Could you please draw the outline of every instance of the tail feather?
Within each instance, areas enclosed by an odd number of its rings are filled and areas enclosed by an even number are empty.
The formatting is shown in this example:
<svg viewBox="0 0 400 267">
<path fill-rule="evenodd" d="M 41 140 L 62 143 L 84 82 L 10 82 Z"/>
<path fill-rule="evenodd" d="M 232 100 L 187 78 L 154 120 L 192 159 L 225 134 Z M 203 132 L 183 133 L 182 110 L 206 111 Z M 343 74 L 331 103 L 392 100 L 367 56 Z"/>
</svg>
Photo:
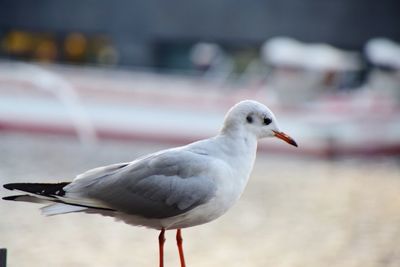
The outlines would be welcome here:
<svg viewBox="0 0 400 267">
<path fill-rule="evenodd" d="M 19 201 L 37 203 L 48 203 L 49 205 L 42 208 L 42 213 L 45 215 L 52 215 L 91 210 L 95 210 L 103 212 L 113 211 L 111 208 L 105 207 L 87 199 L 75 199 L 64 196 L 66 193 L 64 187 L 71 183 L 67 182 L 63 182 L 61 183 L 11 183 L 3 185 L 5 189 L 22 191 L 28 193 L 28 194 L 9 196 L 3 197 L 4 200 Z"/>
<path fill-rule="evenodd" d="M 65 194 L 64 187 L 70 183 L 68 182 L 64 182 L 60 183 L 11 183 L 3 185 L 5 189 L 13 190 L 17 190 L 37 195 L 48 197 L 60 196 L 64 196 Z"/>
<path fill-rule="evenodd" d="M 24 195 L 14 195 L 1 198 L 4 200 L 17 201 L 25 202 L 38 203 L 48 203 L 52 202 L 48 199 L 38 197 L 31 195 L 26 194 Z"/>
<path fill-rule="evenodd" d="M 49 216 L 61 214 L 76 212 L 87 210 L 88 208 L 86 207 L 71 205 L 66 204 L 62 203 L 55 203 L 41 208 L 41 211 L 43 215 Z"/>
</svg>

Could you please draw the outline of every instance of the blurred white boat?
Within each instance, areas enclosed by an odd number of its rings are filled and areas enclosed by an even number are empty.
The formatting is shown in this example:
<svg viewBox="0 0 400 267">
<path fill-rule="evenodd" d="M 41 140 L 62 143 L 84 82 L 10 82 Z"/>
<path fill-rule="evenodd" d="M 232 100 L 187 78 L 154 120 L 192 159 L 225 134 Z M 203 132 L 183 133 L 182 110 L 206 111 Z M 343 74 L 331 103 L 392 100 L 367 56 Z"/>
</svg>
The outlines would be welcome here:
<svg viewBox="0 0 400 267">
<path fill-rule="evenodd" d="M 367 58 L 372 66 L 372 69 L 368 78 L 368 87 L 372 90 L 379 92 L 383 92 L 387 94 L 390 94 L 400 102 L 400 44 L 388 39 L 382 38 L 375 38 L 368 41 L 365 46 L 365 53 Z"/>
<path fill-rule="evenodd" d="M 176 145 L 183 144 L 216 134 L 226 111 L 233 104 L 244 99 L 256 99 L 270 106 L 279 118 L 282 128 L 297 140 L 301 148 L 295 149 L 277 140 L 267 140 L 260 145 L 260 151 L 288 152 L 292 154 L 326 156 L 357 154 L 400 154 L 400 111 L 398 105 L 387 98 L 381 99 L 370 96 L 367 92 L 349 95 L 326 97 L 315 104 L 301 105 L 289 108 L 272 101 L 273 97 L 263 90 L 257 89 L 241 89 L 217 86 L 212 83 L 192 77 L 184 77 L 132 71 L 115 70 L 47 65 L 34 67 L 35 71 L 23 64 L 13 63 L 2 63 L 0 67 L 0 131 L 19 131 L 31 133 L 71 135 L 80 137 L 84 142 L 94 142 L 98 139 L 114 139 L 123 141 L 138 140 L 149 142 L 161 142 Z"/>
<path fill-rule="evenodd" d="M 343 50 L 324 43 L 304 43 L 294 39 L 286 37 L 273 37 L 266 41 L 261 49 L 262 59 L 270 67 L 269 84 L 270 88 L 275 91 L 281 100 L 291 104 L 297 104 L 306 101 L 315 100 L 325 93 L 358 86 L 357 82 L 357 75 L 363 68 L 363 63 L 358 52 Z"/>
</svg>

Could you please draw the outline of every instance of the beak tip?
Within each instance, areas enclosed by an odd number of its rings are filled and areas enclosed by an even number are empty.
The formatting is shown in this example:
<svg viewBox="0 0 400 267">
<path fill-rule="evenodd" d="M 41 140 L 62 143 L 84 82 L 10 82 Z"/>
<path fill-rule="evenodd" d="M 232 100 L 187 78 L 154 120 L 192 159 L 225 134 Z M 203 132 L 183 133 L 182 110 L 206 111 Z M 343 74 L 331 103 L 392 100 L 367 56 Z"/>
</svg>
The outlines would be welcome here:
<svg viewBox="0 0 400 267">
<path fill-rule="evenodd" d="M 298 144 L 293 140 L 290 144 L 296 147 L 298 147 Z"/>
<path fill-rule="evenodd" d="M 282 132 L 280 132 L 274 131 L 275 137 L 279 138 L 280 139 L 281 139 L 289 144 L 294 145 L 292 146 L 298 147 L 298 145 L 291 137 L 286 134 Z"/>
</svg>

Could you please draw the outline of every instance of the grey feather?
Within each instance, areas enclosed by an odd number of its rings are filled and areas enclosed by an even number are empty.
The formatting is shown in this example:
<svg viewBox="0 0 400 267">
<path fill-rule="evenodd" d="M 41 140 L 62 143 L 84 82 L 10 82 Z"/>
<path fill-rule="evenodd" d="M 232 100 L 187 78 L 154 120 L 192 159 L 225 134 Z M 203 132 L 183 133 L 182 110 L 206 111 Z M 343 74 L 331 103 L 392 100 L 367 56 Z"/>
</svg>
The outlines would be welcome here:
<svg viewBox="0 0 400 267">
<path fill-rule="evenodd" d="M 88 172 L 89 175 L 80 176 L 65 188 L 67 197 L 88 199 L 102 203 L 104 207 L 110 208 L 130 214 L 138 215 L 148 218 L 165 218 L 175 216 L 186 212 L 206 202 L 215 195 L 215 182 L 209 169 L 213 163 L 212 158 L 186 150 L 172 149 L 153 154 L 145 158 L 139 159 L 129 164 L 121 164 L 108 166 Z"/>
</svg>

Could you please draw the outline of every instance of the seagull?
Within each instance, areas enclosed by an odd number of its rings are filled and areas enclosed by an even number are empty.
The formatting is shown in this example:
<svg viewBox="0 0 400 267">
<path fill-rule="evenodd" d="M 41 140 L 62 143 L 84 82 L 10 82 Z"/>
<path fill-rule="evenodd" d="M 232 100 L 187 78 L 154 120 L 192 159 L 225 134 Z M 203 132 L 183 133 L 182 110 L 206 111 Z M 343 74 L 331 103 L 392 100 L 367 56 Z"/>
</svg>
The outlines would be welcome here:
<svg viewBox="0 0 400 267">
<path fill-rule="evenodd" d="M 258 140 L 262 138 L 276 137 L 296 147 L 296 141 L 279 129 L 276 118 L 269 108 L 258 102 L 251 100 L 244 100 L 233 106 L 226 114 L 222 128 L 216 136 L 179 147 L 164 150 L 144 156 L 130 162 L 116 164 L 92 169 L 79 175 L 70 182 L 50 183 L 11 183 L 2 185 L 7 189 L 22 191 L 23 194 L 4 197 L 5 200 L 41 203 L 48 203 L 40 210 L 46 216 L 77 212 L 110 216 L 131 225 L 147 227 L 161 231 L 158 237 L 159 251 L 159 266 L 164 267 L 165 230 L 176 230 L 176 239 L 181 267 L 186 267 L 181 229 L 207 223 L 223 215 L 240 197 L 249 179 L 255 160 Z"/>
</svg>

